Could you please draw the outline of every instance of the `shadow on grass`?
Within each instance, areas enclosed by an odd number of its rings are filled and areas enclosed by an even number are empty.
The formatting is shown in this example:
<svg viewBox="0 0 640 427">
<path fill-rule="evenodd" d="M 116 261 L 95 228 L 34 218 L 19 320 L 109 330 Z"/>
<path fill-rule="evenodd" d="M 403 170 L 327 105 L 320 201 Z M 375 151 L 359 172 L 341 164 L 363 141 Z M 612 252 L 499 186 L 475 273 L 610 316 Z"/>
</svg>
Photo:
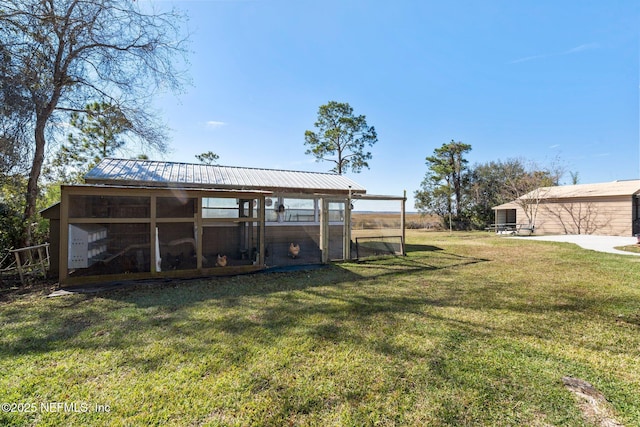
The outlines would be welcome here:
<svg viewBox="0 0 640 427">
<path fill-rule="evenodd" d="M 339 299 L 343 286 L 358 287 L 361 282 L 369 282 L 388 276 L 390 281 L 397 277 L 444 269 L 462 267 L 487 260 L 447 253 L 440 248 L 424 245 L 411 245 L 409 256 L 378 258 L 354 263 L 348 262 L 330 265 L 319 269 L 185 280 L 170 280 L 135 282 L 103 292 L 70 296 L 47 301 L 40 310 L 37 305 L 28 310 L 6 306 L 1 313 L 3 323 L 16 326 L 14 339 L 8 340 L 0 353 L 5 355 L 44 352 L 71 346 L 82 348 L 124 348 L 142 343 L 137 337 L 156 327 L 174 327 L 176 333 L 190 335 L 192 331 L 214 327 L 232 334 L 238 334 L 256 326 L 284 333 L 297 322 L 288 313 L 322 314 L 328 318 L 339 316 L 342 310 L 300 302 L 299 292 L 315 295 L 318 300 L 322 300 L 322 295 L 328 293 Z M 424 299 L 417 300 L 388 298 L 383 299 L 370 295 L 357 295 L 348 301 L 347 312 L 365 316 L 378 312 L 406 309 L 412 311 L 420 304 L 430 303 Z M 225 318 L 201 323 L 189 317 L 189 308 L 200 304 L 208 304 L 214 309 L 234 313 Z M 242 311 L 248 301 L 255 302 L 257 297 L 276 302 L 271 314 L 262 311 L 260 323 L 244 317 Z M 313 292 L 314 288 L 330 287 L 322 292 Z M 425 256 L 424 252 L 433 253 L 433 257 Z M 17 325 L 30 325 L 20 329 Z M 185 328 L 176 324 L 188 324 Z"/>
<path fill-rule="evenodd" d="M 407 245 L 406 250 L 407 256 L 371 258 L 358 261 L 358 269 L 362 271 L 361 276 L 368 278 L 388 276 L 400 276 L 440 270 L 454 269 L 490 261 L 491 259 L 472 256 L 461 255 L 447 251 L 440 247 L 428 245 Z"/>
<path fill-rule="evenodd" d="M 346 405 L 367 402 L 367 390 L 379 383 L 369 379 L 382 363 L 386 382 L 406 396 L 415 393 L 416 384 L 429 383 L 430 387 L 445 390 L 433 412 L 446 425 L 465 425 L 468 402 L 456 396 L 461 393 L 493 396 L 495 385 L 518 397 L 523 379 L 537 375 L 535 381 L 553 381 L 536 371 L 541 363 L 547 372 L 560 373 L 569 368 L 580 370 L 582 366 L 546 350 L 518 340 L 527 335 L 557 341 L 556 329 L 577 313 L 595 311 L 604 302 L 618 304 L 611 297 L 567 292 L 560 298 L 543 294 L 554 288 L 541 288 L 531 296 L 525 294 L 525 287 L 506 277 L 477 274 L 491 269 L 474 267 L 491 260 L 487 257 L 465 256 L 428 245 L 414 245 L 405 257 L 389 257 L 336 264 L 315 270 L 270 273 L 221 278 L 143 283 L 98 294 L 72 296 L 29 306 L 4 307 L 0 312 L 0 322 L 9 328 L 0 358 L 70 350 L 84 359 L 76 363 L 89 363 L 104 351 L 111 353 L 108 368 L 96 365 L 97 376 L 109 369 L 148 374 L 174 375 L 174 371 L 190 371 L 187 381 L 199 382 L 202 377 L 233 374 L 239 388 L 257 395 L 298 396 L 309 385 L 291 380 L 289 375 L 312 371 L 316 379 L 331 378 L 337 385 L 313 395 L 320 412 L 328 402 L 338 401 Z M 274 411 L 282 411 L 284 418 L 301 410 L 289 399 L 274 400 Z M 525 364 L 512 373 L 508 362 L 494 362 L 505 355 Z M 359 383 L 341 379 L 337 369 L 346 366 Z M 512 316 L 520 322 L 494 322 L 493 316 Z M 334 355 L 354 360 L 331 365 Z M 586 341 L 580 345 L 598 350 L 597 345 Z M 50 363 L 46 353 L 38 363 Z M 12 324 L 30 325 L 12 329 Z"/>
<path fill-rule="evenodd" d="M 456 271 L 487 262 L 491 259 L 457 254 L 432 245 L 407 245 L 407 257 L 389 257 L 334 264 L 320 269 L 186 280 L 149 281 L 97 294 L 72 296 L 55 301 L 41 309 L 5 308 L 0 314 L 4 325 L 31 325 L 11 331 L 10 338 L 0 351 L 0 356 L 42 352 L 71 347 L 101 350 L 106 348 L 125 349 L 147 345 L 159 336 L 194 338 L 200 333 L 218 331 L 237 336 L 253 336 L 256 341 L 265 344 L 302 327 L 308 336 L 328 340 L 365 341 L 347 330 L 356 322 L 367 324 L 379 315 L 391 317 L 404 315 L 429 316 L 436 322 L 469 332 L 486 330 L 482 321 L 462 323 L 434 313 L 425 314 L 425 310 L 447 307 L 476 310 L 505 310 L 528 314 L 590 310 L 603 304 L 599 298 L 583 295 L 574 298 L 568 294 L 561 303 L 535 302 L 524 296 L 515 297 L 512 283 L 492 283 L 480 277 L 473 282 L 456 283 Z M 510 334 L 523 333 L 538 336 L 550 333 L 546 328 L 524 326 L 504 331 Z M 202 349 L 215 345 L 217 341 L 203 339 L 196 347 Z M 394 345 L 381 343 L 380 351 L 402 351 Z M 243 351 L 235 343 L 229 357 L 239 358 Z M 206 307 L 209 314 L 194 316 L 193 311 Z M 132 354 L 129 361 L 144 364 L 144 359 Z M 445 278 L 452 281 L 450 286 L 438 282 Z M 447 272 L 434 277 L 428 273 Z M 326 323 L 317 323 L 317 319 L 326 319 Z"/>
<path fill-rule="evenodd" d="M 574 320 L 588 326 L 603 305 L 637 306 L 640 301 L 627 295 L 613 298 L 607 293 L 576 292 L 580 287 L 565 283 L 562 287 L 544 283 L 523 284 L 511 274 L 491 275 L 497 269 L 514 267 L 503 263 L 482 267 L 483 263 L 500 258 L 491 246 L 483 248 L 482 257 L 466 256 L 429 245 L 407 245 L 407 257 L 389 257 L 335 264 L 316 270 L 268 273 L 231 277 L 142 283 L 98 294 L 83 295 L 0 308 L 4 339 L 0 354 L 5 360 L 26 354 L 69 351 L 84 364 L 100 358 L 103 351 L 110 352 L 107 366 L 95 365 L 96 375 L 108 376 L 110 371 L 136 372 L 171 376 L 180 371 L 189 371 L 186 382 L 199 382 L 203 377 L 216 378 L 216 385 L 233 376 L 234 387 L 253 396 L 277 395 L 268 411 L 281 411 L 284 418 L 302 412 L 309 400 L 286 399 L 302 395 L 307 387 L 314 390 L 314 410 L 324 411 L 331 401 L 347 406 L 369 401 L 366 394 L 377 386 L 388 386 L 409 397 L 425 384 L 440 389 L 434 415 L 446 425 L 469 424 L 467 404 L 483 406 L 482 400 L 457 399 L 457 394 L 492 396 L 494 386 L 501 387 L 500 393 L 520 399 L 538 399 L 540 406 L 547 401 L 539 394 L 520 396 L 520 391 L 529 387 L 528 377 L 553 382 L 555 373 L 586 369 L 572 359 L 520 338 L 534 335 L 555 344 L 572 337 L 569 325 Z M 324 390 L 301 381 L 307 372 L 318 382 L 330 377 L 332 385 Z M 600 344 L 585 339 L 579 345 L 601 351 Z M 45 355 L 35 363 L 46 366 L 51 357 Z M 343 375 L 355 375 L 356 380 L 342 380 Z M 543 265 L 554 255 L 544 253 Z M 381 382 L 372 379 L 384 370 Z M 489 408 L 498 411 L 499 401 Z M 638 328 L 631 323 L 623 327 Z"/>
<path fill-rule="evenodd" d="M 414 252 L 428 252 L 443 251 L 444 249 L 440 247 L 436 246 L 420 244 L 406 244 L 405 246 L 405 250 L 408 254 Z"/>
</svg>

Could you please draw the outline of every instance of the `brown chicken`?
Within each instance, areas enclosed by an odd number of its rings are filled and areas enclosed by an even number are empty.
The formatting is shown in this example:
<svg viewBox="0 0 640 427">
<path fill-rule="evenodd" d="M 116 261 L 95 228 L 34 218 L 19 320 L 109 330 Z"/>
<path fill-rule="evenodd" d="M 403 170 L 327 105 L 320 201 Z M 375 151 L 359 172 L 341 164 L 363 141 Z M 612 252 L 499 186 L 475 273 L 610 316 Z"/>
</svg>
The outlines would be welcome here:
<svg viewBox="0 0 640 427">
<path fill-rule="evenodd" d="M 225 267 L 227 264 L 227 256 L 218 254 L 216 264 L 216 266 L 223 267 Z"/>
<path fill-rule="evenodd" d="M 290 256 L 295 259 L 296 258 L 298 257 L 300 252 L 300 248 L 299 244 L 297 244 L 291 243 L 288 250 L 289 256 Z"/>
</svg>

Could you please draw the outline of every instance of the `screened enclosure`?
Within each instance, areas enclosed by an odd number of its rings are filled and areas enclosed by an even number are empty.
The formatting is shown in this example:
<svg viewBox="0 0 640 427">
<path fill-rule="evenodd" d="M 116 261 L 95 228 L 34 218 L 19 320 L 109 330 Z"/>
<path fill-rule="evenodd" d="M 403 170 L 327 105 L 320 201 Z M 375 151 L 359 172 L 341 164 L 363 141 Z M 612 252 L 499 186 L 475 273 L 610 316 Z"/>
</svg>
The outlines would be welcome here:
<svg viewBox="0 0 640 427">
<path fill-rule="evenodd" d="M 365 197 L 365 189 L 342 175 L 309 172 L 257 169 L 139 160 L 105 159 L 85 176 L 86 185 L 62 186 L 59 210 L 50 208 L 52 247 L 60 250 L 52 257 L 58 260 L 60 283 L 69 284 L 143 278 L 238 274 L 272 267 L 324 263 L 355 258 L 358 244 L 353 239 L 352 205 Z"/>
<path fill-rule="evenodd" d="M 265 247 L 266 261 L 269 266 L 280 266 L 319 263 L 337 259 L 343 259 L 343 249 L 345 226 L 345 202 L 336 202 L 329 199 L 317 197 L 284 194 L 280 196 L 268 197 L 265 202 L 267 207 L 265 226 Z M 325 230 L 328 238 L 323 243 L 323 230 Z M 327 254 L 324 260 L 323 253 Z"/>
<path fill-rule="evenodd" d="M 262 194 L 230 192 L 210 192 L 199 190 L 168 190 L 153 188 L 126 188 L 98 186 L 62 186 L 61 251 L 60 279 L 64 282 L 82 281 L 92 277 L 97 280 L 126 277 L 136 278 L 163 275 L 220 274 L 229 274 L 252 270 L 265 264 L 261 255 L 263 237 L 260 233 Z"/>
</svg>

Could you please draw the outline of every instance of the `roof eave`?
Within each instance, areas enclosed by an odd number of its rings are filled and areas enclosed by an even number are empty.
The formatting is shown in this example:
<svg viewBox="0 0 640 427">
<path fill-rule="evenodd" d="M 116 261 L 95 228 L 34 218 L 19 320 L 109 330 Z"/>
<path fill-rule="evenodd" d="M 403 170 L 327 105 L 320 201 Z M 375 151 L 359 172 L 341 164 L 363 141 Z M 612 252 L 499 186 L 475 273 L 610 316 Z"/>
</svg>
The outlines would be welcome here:
<svg viewBox="0 0 640 427">
<path fill-rule="evenodd" d="M 366 190 L 361 188 L 355 189 L 333 189 L 311 188 L 280 187 L 266 186 L 245 186 L 241 187 L 230 185 L 217 185 L 213 186 L 209 184 L 199 183 L 190 183 L 180 184 L 167 182 L 149 181 L 118 180 L 104 179 L 87 179 L 86 183 L 90 185 L 120 186 L 129 187 L 177 188 L 178 189 L 199 189 L 229 191 L 254 191 L 276 193 L 289 193 L 315 195 L 348 195 L 351 190 L 351 195 L 362 195 L 366 194 Z"/>
</svg>

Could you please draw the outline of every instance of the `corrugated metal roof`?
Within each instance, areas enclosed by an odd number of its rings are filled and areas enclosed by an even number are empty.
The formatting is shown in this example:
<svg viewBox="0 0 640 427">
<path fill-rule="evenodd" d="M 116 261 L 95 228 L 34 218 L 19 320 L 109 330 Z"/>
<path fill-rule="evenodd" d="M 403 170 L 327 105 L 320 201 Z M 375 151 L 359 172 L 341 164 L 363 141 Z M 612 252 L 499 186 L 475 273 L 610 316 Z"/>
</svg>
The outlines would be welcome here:
<svg viewBox="0 0 640 427">
<path fill-rule="evenodd" d="M 548 199 L 571 198 L 605 197 L 610 196 L 630 196 L 640 192 L 640 180 L 626 180 L 622 181 L 616 181 L 603 183 L 568 185 L 547 187 L 543 187 L 527 194 L 523 198 L 532 197 Z"/>
<path fill-rule="evenodd" d="M 520 199 L 539 199 L 543 200 L 554 199 L 581 198 L 609 197 L 620 196 L 631 196 L 640 193 L 640 180 L 624 180 L 604 183 L 570 185 L 543 187 L 528 193 L 520 197 Z M 513 209 L 520 205 L 515 201 L 511 201 L 502 205 L 494 207 L 493 209 Z"/>
<path fill-rule="evenodd" d="M 85 182 L 92 184 L 140 185 L 194 187 L 245 190 L 246 189 L 300 192 L 308 193 L 313 192 L 348 192 L 350 186 L 353 193 L 366 193 L 366 189 L 348 178 L 337 174 L 237 167 L 145 160 L 107 159 L 103 160 L 85 176 Z"/>
</svg>

